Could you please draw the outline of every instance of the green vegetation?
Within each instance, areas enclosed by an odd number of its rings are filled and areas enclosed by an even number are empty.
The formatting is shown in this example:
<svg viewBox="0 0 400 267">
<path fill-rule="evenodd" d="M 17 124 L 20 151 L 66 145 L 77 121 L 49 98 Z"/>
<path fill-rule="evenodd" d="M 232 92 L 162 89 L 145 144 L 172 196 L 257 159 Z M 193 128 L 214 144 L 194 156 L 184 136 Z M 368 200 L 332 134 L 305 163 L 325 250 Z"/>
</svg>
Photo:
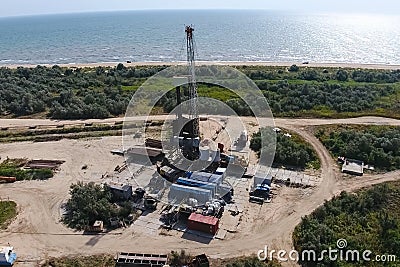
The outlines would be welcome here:
<svg viewBox="0 0 400 267">
<path fill-rule="evenodd" d="M 70 257 L 52 258 L 46 261 L 46 263 L 42 264 L 41 267 L 89 267 L 87 266 L 94 267 L 114 267 L 115 265 L 115 261 L 112 255 L 94 255 L 92 256 L 82 256 Z"/>
<path fill-rule="evenodd" d="M 75 256 L 56 258 L 51 258 L 41 265 L 41 267 L 88 267 L 86 266 L 95 267 L 115 267 L 115 261 L 112 255 L 93 255 L 91 256 Z M 217 260 L 211 259 L 211 266 L 218 267 L 280 267 L 281 265 L 276 262 L 263 262 L 258 260 L 257 257 L 240 257 L 238 258 L 234 258 L 222 260 Z M 169 265 L 173 267 L 177 267 L 186 266 L 192 261 L 193 257 L 188 254 L 184 249 L 179 252 L 173 251 L 169 254 Z"/>
<path fill-rule="evenodd" d="M 302 222 L 297 226 L 293 234 L 293 238 L 295 249 L 299 252 L 312 249 L 316 251 L 317 255 L 321 255 L 321 251 L 330 248 L 335 249 L 337 240 L 340 239 L 347 239 L 347 244 L 346 251 L 351 250 L 357 250 L 362 252 L 366 250 L 372 251 L 371 260 L 376 255 L 395 255 L 398 261 L 400 254 L 400 182 L 394 182 L 392 183 L 386 183 L 375 186 L 367 190 L 360 191 L 355 194 L 342 193 L 316 210 L 310 215 L 303 218 Z M 300 263 L 305 267 L 312 266 L 339 266 L 343 267 L 350 266 L 383 266 L 381 262 L 371 262 L 363 261 L 359 262 L 329 261 L 326 253 L 323 261 L 318 263 L 305 261 Z M 384 266 L 398 266 L 398 263 L 392 262 L 393 263 L 386 262 Z"/>
<path fill-rule="evenodd" d="M 372 165 L 379 170 L 391 170 L 400 169 L 400 127 L 382 126 L 338 126 L 323 126 L 318 128 L 316 135 L 335 157 L 342 156 L 349 158 L 361 160 L 368 164 Z"/>
<path fill-rule="evenodd" d="M 11 201 L 0 201 L 0 229 L 6 229 L 13 218 L 15 218 L 17 214 L 17 206 L 15 202 Z"/>
<path fill-rule="evenodd" d="M 179 251 L 181 252 L 173 251 L 172 250 L 170 254 L 169 255 L 169 265 L 174 267 L 183 266 L 188 266 L 192 261 L 194 257 L 189 254 L 184 250 Z"/>
<path fill-rule="evenodd" d="M 0 164 L 0 176 L 16 177 L 17 181 L 26 180 L 46 180 L 53 177 L 53 171 L 50 169 L 30 169 L 26 170 L 21 168 L 26 164 L 27 160 L 25 159 L 7 159 Z"/>
<path fill-rule="evenodd" d="M 222 265 L 218 265 L 220 266 L 233 267 L 279 267 L 282 265 L 275 261 L 271 261 L 265 262 L 261 261 L 256 257 L 243 257 L 241 258 L 233 259 L 229 260 L 226 264 Z"/>
<path fill-rule="evenodd" d="M 125 90 L 127 85 L 129 89 L 141 84 L 145 78 L 153 75 L 164 67 L 125 68 L 122 64 L 114 68 L 62 68 L 55 66 L 49 68 L 41 66 L 34 68 L 21 68 L 14 69 L 0 68 L 0 113 L 18 116 L 23 116 L 41 113 L 56 119 L 70 119 L 103 118 L 124 114 L 134 90 Z"/>
<path fill-rule="evenodd" d="M 315 152 L 311 146 L 307 143 L 299 136 L 293 133 L 286 135 L 282 132 L 276 134 L 276 139 L 277 139 L 275 156 L 273 161 L 274 165 L 301 168 L 309 168 L 320 169 L 320 162 Z M 269 132 L 264 128 L 258 132 L 253 135 L 250 142 L 250 148 L 260 154 L 262 148 L 261 131 L 263 131 L 263 136 L 268 140 Z"/>
<path fill-rule="evenodd" d="M 71 197 L 67 202 L 65 207 L 67 212 L 62 220 L 70 227 L 80 230 L 84 230 L 87 226 L 91 225 L 97 220 L 103 220 L 105 227 L 110 227 L 110 218 L 116 218 L 123 219 L 128 217 L 132 212 L 132 206 L 127 203 L 122 203 L 118 206 L 114 204 L 111 193 L 108 188 L 92 182 L 87 184 L 80 182 L 76 184 L 72 184 L 70 188 L 70 193 Z"/>
<path fill-rule="evenodd" d="M 74 139 L 92 137 L 98 137 L 103 136 L 116 135 L 121 134 L 123 125 L 121 124 L 117 124 L 115 125 L 103 125 L 83 126 L 79 127 L 75 126 L 71 127 L 65 127 L 50 129 L 24 130 L 15 131 L 13 130 L 8 130 L 0 131 L 0 143 L 4 142 L 36 141 L 34 142 L 49 141 L 54 141 L 59 140 L 63 138 Z"/>
<path fill-rule="evenodd" d="M 260 261 L 255 255 L 250 257 L 241 257 L 225 259 L 221 260 L 222 259 L 210 259 L 211 266 L 220 267 L 278 267 L 282 266 L 276 261 Z M 169 265 L 173 267 L 190 266 L 192 261 L 193 261 L 194 257 L 189 254 L 184 250 L 179 251 L 181 252 L 173 251 L 169 254 Z"/>
<path fill-rule="evenodd" d="M 400 70 L 393 71 L 383 70 L 371 70 L 337 69 L 332 68 L 324 69 L 320 68 L 298 67 L 290 67 L 288 72 L 286 68 L 274 67 L 265 67 L 243 66 L 238 69 L 243 72 L 255 81 L 266 97 L 275 116 L 302 117 L 300 116 L 315 117 L 346 117 L 358 115 L 381 115 L 393 117 L 399 117 L 400 101 Z"/>
<path fill-rule="evenodd" d="M 277 260 L 271 261 L 261 261 L 255 256 L 244 256 L 242 257 L 231 258 L 225 259 L 211 259 L 211 266 L 220 267 L 280 267 L 283 266 L 276 261 Z"/>
<path fill-rule="evenodd" d="M 162 66 L 127 67 L 121 64 L 116 67 L 76 68 L 63 68 L 56 66 L 49 68 L 41 66 L 34 68 L 25 68 L 21 67 L 16 69 L 0 68 L 0 114 L 4 116 L 45 116 L 57 119 L 70 119 L 103 118 L 124 114 L 131 97 L 145 80 L 166 67 Z M 302 117 L 346 117 L 358 115 L 378 115 L 400 118 L 400 70 L 386 70 L 328 69 L 293 66 L 289 68 L 281 67 L 253 66 L 239 66 L 238 70 L 243 72 L 257 84 L 269 102 L 275 116 Z M 226 103 L 240 115 L 252 115 L 249 109 L 236 95 L 230 91 L 211 84 L 199 84 L 199 96 L 211 97 Z M 236 74 L 228 69 L 225 74 L 212 67 L 198 70 L 211 76 L 220 75 L 227 77 L 228 83 L 236 84 Z M 171 111 L 176 103 L 175 94 L 172 92 L 159 101 L 158 108 L 165 112 Z M 188 91 L 184 90 L 183 99 L 188 96 Z"/>
</svg>

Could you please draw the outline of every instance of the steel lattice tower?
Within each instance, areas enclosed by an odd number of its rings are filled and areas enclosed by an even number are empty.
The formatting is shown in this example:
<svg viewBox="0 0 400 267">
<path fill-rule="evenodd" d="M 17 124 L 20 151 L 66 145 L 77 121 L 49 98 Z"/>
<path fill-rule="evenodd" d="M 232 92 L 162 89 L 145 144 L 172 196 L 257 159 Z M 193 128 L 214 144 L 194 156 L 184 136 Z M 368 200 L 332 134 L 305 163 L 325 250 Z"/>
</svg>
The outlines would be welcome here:
<svg viewBox="0 0 400 267">
<path fill-rule="evenodd" d="M 192 26 L 187 26 L 185 27 L 187 46 L 187 58 L 189 75 L 188 80 L 189 91 L 190 103 L 190 112 L 189 117 L 193 122 L 193 133 L 194 137 L 199 137 L 199 120 L 197 104 L 197 97 L 198 97 L 196 80 L 195 73 L 195 51 L 193 35 L 194 29 Z"/>
</svg>

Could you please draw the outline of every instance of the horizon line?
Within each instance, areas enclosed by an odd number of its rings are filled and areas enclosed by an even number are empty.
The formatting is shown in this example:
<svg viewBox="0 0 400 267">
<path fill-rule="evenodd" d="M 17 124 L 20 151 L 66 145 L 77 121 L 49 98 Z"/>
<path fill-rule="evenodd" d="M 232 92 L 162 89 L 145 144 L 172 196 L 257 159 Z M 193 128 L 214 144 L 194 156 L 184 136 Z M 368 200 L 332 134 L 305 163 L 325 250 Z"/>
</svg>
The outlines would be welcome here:
<svg viewBox="0 0 400 267">
<path fill-rule="evenodd" d="M 256 8 L 198 8 L 194 9 L 188 8 L 144 8 L 142 9 L 129 9 L 125 10 L 121 9 L 112 10 L 78 11 L 73 11 L 50 13 L 41 13 L 25 14 L 0 16 L 0 19 L 7 18 L 16 18 L 29 17 L 65 15 L 84 14 L 109 13 L 136 12 L 134 11 L 163 11 L 167 12 L 172 11 L 268 11 L 289 12 L 303 14 L 317 14 L 322 15 L 326 14 L 335 15 L 377 15 L 400 16 L 395 13 L 375 13 L 365 12 L 343 11 L 313 11 L 308 11 L 301 9 L 290 9 Z"/>
</svg>

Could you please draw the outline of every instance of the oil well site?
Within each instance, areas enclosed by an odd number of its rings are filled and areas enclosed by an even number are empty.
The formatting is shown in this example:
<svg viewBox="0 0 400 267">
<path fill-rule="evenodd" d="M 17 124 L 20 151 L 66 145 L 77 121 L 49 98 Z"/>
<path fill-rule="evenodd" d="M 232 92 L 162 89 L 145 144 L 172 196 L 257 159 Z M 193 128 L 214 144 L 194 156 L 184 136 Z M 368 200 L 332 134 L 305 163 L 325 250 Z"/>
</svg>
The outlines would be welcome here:
<svg viewBox="0 0 400 267">
<path fill-rule="evenodd" d="M 19 265 L 23 266 L 42 260 L 49 252 L 53 256 L 71 254 L 115 253 L 117 266 L 163 266 L 166 261 L 165 255 L 173 250 L 186 249 L 194 254 L 221 257 L 232 256 L 222 248 L 228 247 L 241 254 L 243 250 L 242 241 L 246 239 L 254 240 L 259 232 L 258 243 L 263 242 L 267 228 L 272 234 L 267 237 L 273 240 L 283 240 L 275 229 L 289 227 L 293 223 L 281 224 L 275 223 L 295 213 L 294 205 L 287 205 L 309 196 L 322 180 L 320 172 L 306 172 L 294 169 L 270 168 L 274 154 L 269 157 L 270 162 L 250 149 L 250 139 L 261 127 L 256 118 L 202 113 L 200 103 L 207 108 L 198 97 L 195 70 L 193 28 L 188 25 L 185 29 L 187 48 L 187 64 L 189 75 L 173 77 L 176 106 L 172 114 L 125 118 L 121 136 L 81 139 L 65 139 L 40 142 L 23 142 L 16 146 L 11 143 L 1 145 L 1 155 L 11 159 L 33 158 L 18 165 L 12 165 L 16 174 L 20 175 L 22 170 L 41 169 L 51 172 L 53 179 L 32 181 L 11 176 L 0 177 L 6 184 L 1 198 L 15 199 L 20 207 L 16 221 L 11 221 L 8 231 L 0 233 L 1 239 L 9 242 L 14 257 L 5 257 L 6 261 L 17 259 Z M 60 128 L 67 127 L 65 122 L 54 122 L 47 127 Z M 285 131 L 270 124 L 272 135 Z M 82 189 L 89 190 L 91 195 L 78 194 Z M 121 120 L 103 123 L 121 125 Z M 93 122 L 80 122 L 89 127 L 93 126 Z M 108 207 L 98 212 L 99 204 Z M 97 194 L 103 198 L 89 199 Z M 35 130 L 36 126 L 29 125 L 29 130 Z M 205 258 L 199 257 L 196 261 L 201 262 Z M 74 193 L 80 196 L 74 199 Z"/>
</svg>

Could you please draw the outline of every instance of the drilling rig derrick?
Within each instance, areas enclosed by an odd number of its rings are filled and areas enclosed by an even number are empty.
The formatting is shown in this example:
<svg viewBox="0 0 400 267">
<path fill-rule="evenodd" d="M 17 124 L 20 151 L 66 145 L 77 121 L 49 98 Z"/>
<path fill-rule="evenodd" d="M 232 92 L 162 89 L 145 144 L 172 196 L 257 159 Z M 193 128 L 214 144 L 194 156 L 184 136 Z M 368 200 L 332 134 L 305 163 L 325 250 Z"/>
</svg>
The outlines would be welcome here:
<svg viewBox="0 0 400 267">
<path fill-rule="evenodd" d="M 193 35 L 194 29 L 192 26 L 186 26 L 185 30 L 186 34 L 187 48 L 187 53 L 188 73 L 189 71 L 188 79 L 190 110 L 189 118 L 192 122 L 192 130 L 193 138 L 199 138 L 199 120 L 197 104 L 197 97 L 198 97 L 196 80 L 195 73 L 195 51 Z"/>
<path fill-rule="evenodd" d="M 179 137 L 179 147 L 185 157 L 191 160 L 199 159 L 199 145 L 200 141 L 198 108 L 197 104 L 198 98 L 195 70 L 195 48 L 193 36 L 194 30 L 192 26 L 185 26 L 187 55 L 187 61 L 188 75 L 174 77 L 176 83 L 181 84 L 182 79 L 186 79 L 188 92 L 188 116 L 183 116 L 181 106 L 180 108 L 181 100 L 181 87 L 179 84 L 176 88 L 177 106 L 177 117 L 173 124 L 173 136 L 177 138 Z"/>
</svg>

